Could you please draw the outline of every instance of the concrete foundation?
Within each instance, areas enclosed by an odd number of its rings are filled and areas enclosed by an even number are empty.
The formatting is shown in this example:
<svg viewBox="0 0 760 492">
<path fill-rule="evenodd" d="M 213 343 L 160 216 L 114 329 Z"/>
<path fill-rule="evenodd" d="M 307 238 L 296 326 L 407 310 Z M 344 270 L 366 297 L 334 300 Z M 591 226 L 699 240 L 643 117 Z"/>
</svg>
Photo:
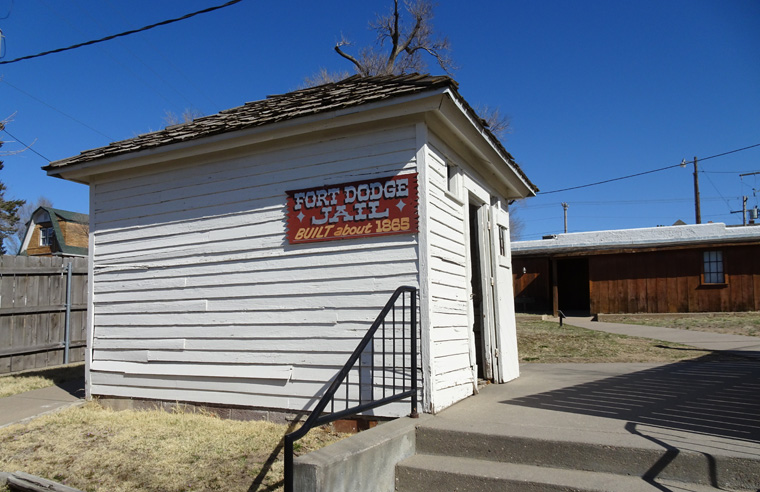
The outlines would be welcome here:
<svg viewBox="0 0 760 492">
<path fill-rule="evenodd" d="M 433 417 L 429 415 L 421 415 L 417 419 L 403 418 L 382 424 L 324 448 L 294 459 L 294 489 L 303 492 L 351 492 L 360 491 L 393 492 L 395 488 L 395 467 L 398 462 L 415 454 L 416 427 Z"/>
</svg>

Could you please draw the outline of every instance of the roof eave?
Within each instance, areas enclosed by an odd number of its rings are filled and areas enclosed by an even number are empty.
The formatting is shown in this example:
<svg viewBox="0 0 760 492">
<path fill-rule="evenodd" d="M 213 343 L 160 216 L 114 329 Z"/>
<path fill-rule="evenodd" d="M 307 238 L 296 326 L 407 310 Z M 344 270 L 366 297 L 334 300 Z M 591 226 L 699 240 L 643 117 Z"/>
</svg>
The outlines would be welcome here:
<svg viewBox="0 0 760 492">
<path fill-rule="evenodd" d="M 504 195 L 509 199 L 519 199 L 536 195 L 538 189 L 528 178 L 493 134 L 485 128 L 475 113 L 456 91 L 447 90 L 439 110 L 443 122 L 450 122 L 446 126 L 451 131 L 455 132 L 463 143 L 467 141 L 479 159 L 482 171 L 496 179 L 508 190 Z"/>
<path fill-rule="evenodd" d="M 110 172 L 124 170 L 178 159 L 195 158 L 210 154 L 306 134 L 317 131 L 323 131 L 382 120 L 426 113 L 437 109 L 446 88 L 436 88 L 429 90 L 375 102 L 299 117 L 241 130 L 218 134 L 111 156 L 107 156 L 73 164 L 65 164 L 67 159 L 54 162 L 43 168 L 51 176 L 86 184 L 90 184 L 94 176 Z"/>
</svg>

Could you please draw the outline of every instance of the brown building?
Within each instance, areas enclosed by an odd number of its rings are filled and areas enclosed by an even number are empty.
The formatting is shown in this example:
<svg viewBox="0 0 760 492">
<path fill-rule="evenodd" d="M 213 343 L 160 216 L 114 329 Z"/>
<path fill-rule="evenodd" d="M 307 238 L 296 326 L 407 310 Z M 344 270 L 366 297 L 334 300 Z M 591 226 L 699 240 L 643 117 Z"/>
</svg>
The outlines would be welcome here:
<svg viewBox="0 0 760 492">
<path fill-rule="evenodd" d="M 605 313 L 656 313 L 750 311 L 760 310 L 760 226 L 729 227 L 721 223 L 563 234 L 547 237 L 542 240 L 515 242 L 512 248 L 513 279 L 517 312 L 529 312 L 594 314 Z"/>
<path fill-rule="evenodd" d="M 29 256 L 88 256 L 89 226 L 89 215 L 40 206 L 33 214 L 27 225 L 27 231 L 18 254 Z"/>
</svg>

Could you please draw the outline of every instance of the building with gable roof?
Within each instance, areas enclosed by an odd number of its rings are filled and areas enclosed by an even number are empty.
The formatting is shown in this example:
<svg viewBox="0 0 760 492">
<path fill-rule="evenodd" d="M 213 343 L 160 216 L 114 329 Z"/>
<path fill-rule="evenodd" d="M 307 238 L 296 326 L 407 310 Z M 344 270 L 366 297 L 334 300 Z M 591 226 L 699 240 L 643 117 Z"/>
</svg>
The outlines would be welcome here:
<svg viewBox="0 0 760 492">
<path fill-rule="evenodd" d="M 410 285 L 419 289 L 420 380 L 423 410 L 434 413 L 477 391 L 479 378 L 502 383 L 519 376 L 510 263 L 508 201 L 536 194 L 537 189 L 464 99 L 452 78 L 413 74 L 404 76 L 358 77 L 275 96 L 96 149 L 51 164 L 45 168 L 49 175 L 89 184 L 91 201 L 90 268 L 91 282 L 87 393 L 105 398 L 182 401 L 296 412 L 310 408 L 398 285 Z M 408 413 L 407 405 L 377 408 L 376 415 L 395 416 Z"/>
<path fill-rule="evenodd" d="M 18 254 L 26 256 L 51 256 L 88 257 L 89 215 L 47 207 L 39 207 L 33 213 L 28 223 L 25 235 Z"/>
</svg>

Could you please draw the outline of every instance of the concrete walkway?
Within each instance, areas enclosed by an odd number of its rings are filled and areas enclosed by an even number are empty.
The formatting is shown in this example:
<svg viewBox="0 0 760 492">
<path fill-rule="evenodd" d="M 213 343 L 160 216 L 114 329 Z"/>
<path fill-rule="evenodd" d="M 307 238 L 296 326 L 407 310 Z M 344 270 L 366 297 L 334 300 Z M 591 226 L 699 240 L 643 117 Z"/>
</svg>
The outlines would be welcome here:
<svg viewBox="0 0 760 492">
<path fill-rule="evenodd" d="M 520 364 L 520 377 L 506 384 L 484 386 L 478 393 L 432 416 L 424 415 L 421 420 L 403 419 L 385 425 L 417 427 L 417 438 L 424 432 L 473 435 L 478 448 L 513 453 L 511 462 L 545 465 L 542 475 L 551 475 L 553 467 L 573 469 L 577 461 L 584 462 L 585 469 L 605 471 L 630 467 L 629 475 L 652 484 L 651 490 L 669 491 L 738 490 L 760 490 L 760 362 L 760 338 L 726 335 L 655 327 L 593 322 L 588 318 L 567 318 L 564 323 L 591 329 L 681 343 L 702 349 L 742 353 L 749 360 L 689 361 L 666 363 L 604 363 Z M 296 459 L 336 481 L 320 490 L 363 490 L 346 484 L 346 476 L 360 477 L 378 468 L 377 449 L 387 429 L 382 425 Z M 467 455 L 468 448 L 446 437 L 436 457 Z M 669 476 L 680 474 L 695 482 L 709 485 L 687 486 L 681 483 L 666 485 Z M 388 480 L 380 490 L 395 490 L 393 480 Z M 732 487 L 720 488 L 718 483 L 732 482 Z M 386 467 L 388 476 L 393 476 L 391 464 Z M 410 442 L 414 440 L 410 431 L 404 437 Z M 391 448 L 397 452 L 402 446 L 395 444 Z M 493 470 L 502 465 L 488 464 Z M 338 474 L 335 469 L 352 471 Z M 390 426 L 400 436 L 402 431 Z"/>
<path fill-rule="evenodd" d="M 616 334 L 634 336 L 683 344 L 710 351 L 722 351 L 755 358 L 760 358 L 760 337 L 755 337 L 705 332 L 701 331 L 676 329 L 660 327 L 593 321 L 589 318 L 568 317 L 563 321 L 568 325 Z"/>
<path fill-rule="evenodd" d="M 713 454 L 760 459 L 760 405 L 757 400 L 760 365 L 754 361 L 686 362 L 672 363 L 606 363 L 522 364 L 520 377 L 506 384 L 486 386 L 475 396 L 462 401 L 441 412 L 423 425 L 484 430 L 491 434 L 527 438 L 623 445 L 635 447 L 668 447 L 665 443 L 682 448 Z"/>
<path fill-rule="evenodd" d="M 60 386 L 53 386 L 3 398 L 0 398 L 0 427 L 26 421 L 33 418 L 65 408 L 83 403 L 85 394 L 84 389 L 84 380 L 76 380 L 65 383 Z"/>
<path fill-rule="evenodd" d="M 714 484 L 712 490 L 718 490 L 717 483 L 726 480 L 735 484 L 730 490 L 760 490 L 760 404 L 757 399 L 760 377 L 760 365 L 756 360 L 734 361 L 659 363 L 522 364 L 520 378 L 506 384 L 485 386 L 476 396 L 461 401 L 421 425 L 439 431 L 480 434 L 482 443 L 499 438 L 493 449 L 515 445 L 514 455 L 519 462 L 525 456 L 544 466 L 574 468 L 573 456 L 580 456 L 588 470 L 602 471 L 641 461 L 649 479 L 667 478 L 673 469 L 683 465 L 688 481 Z M 681 491 L 703 489 L 657 486 L 659 490 Z M 658 458 L 650 462 L 640 457 L 657 453 Z M 592 449 L 603 450 L 587 457 L 584 453 Z"/>
</svg>

